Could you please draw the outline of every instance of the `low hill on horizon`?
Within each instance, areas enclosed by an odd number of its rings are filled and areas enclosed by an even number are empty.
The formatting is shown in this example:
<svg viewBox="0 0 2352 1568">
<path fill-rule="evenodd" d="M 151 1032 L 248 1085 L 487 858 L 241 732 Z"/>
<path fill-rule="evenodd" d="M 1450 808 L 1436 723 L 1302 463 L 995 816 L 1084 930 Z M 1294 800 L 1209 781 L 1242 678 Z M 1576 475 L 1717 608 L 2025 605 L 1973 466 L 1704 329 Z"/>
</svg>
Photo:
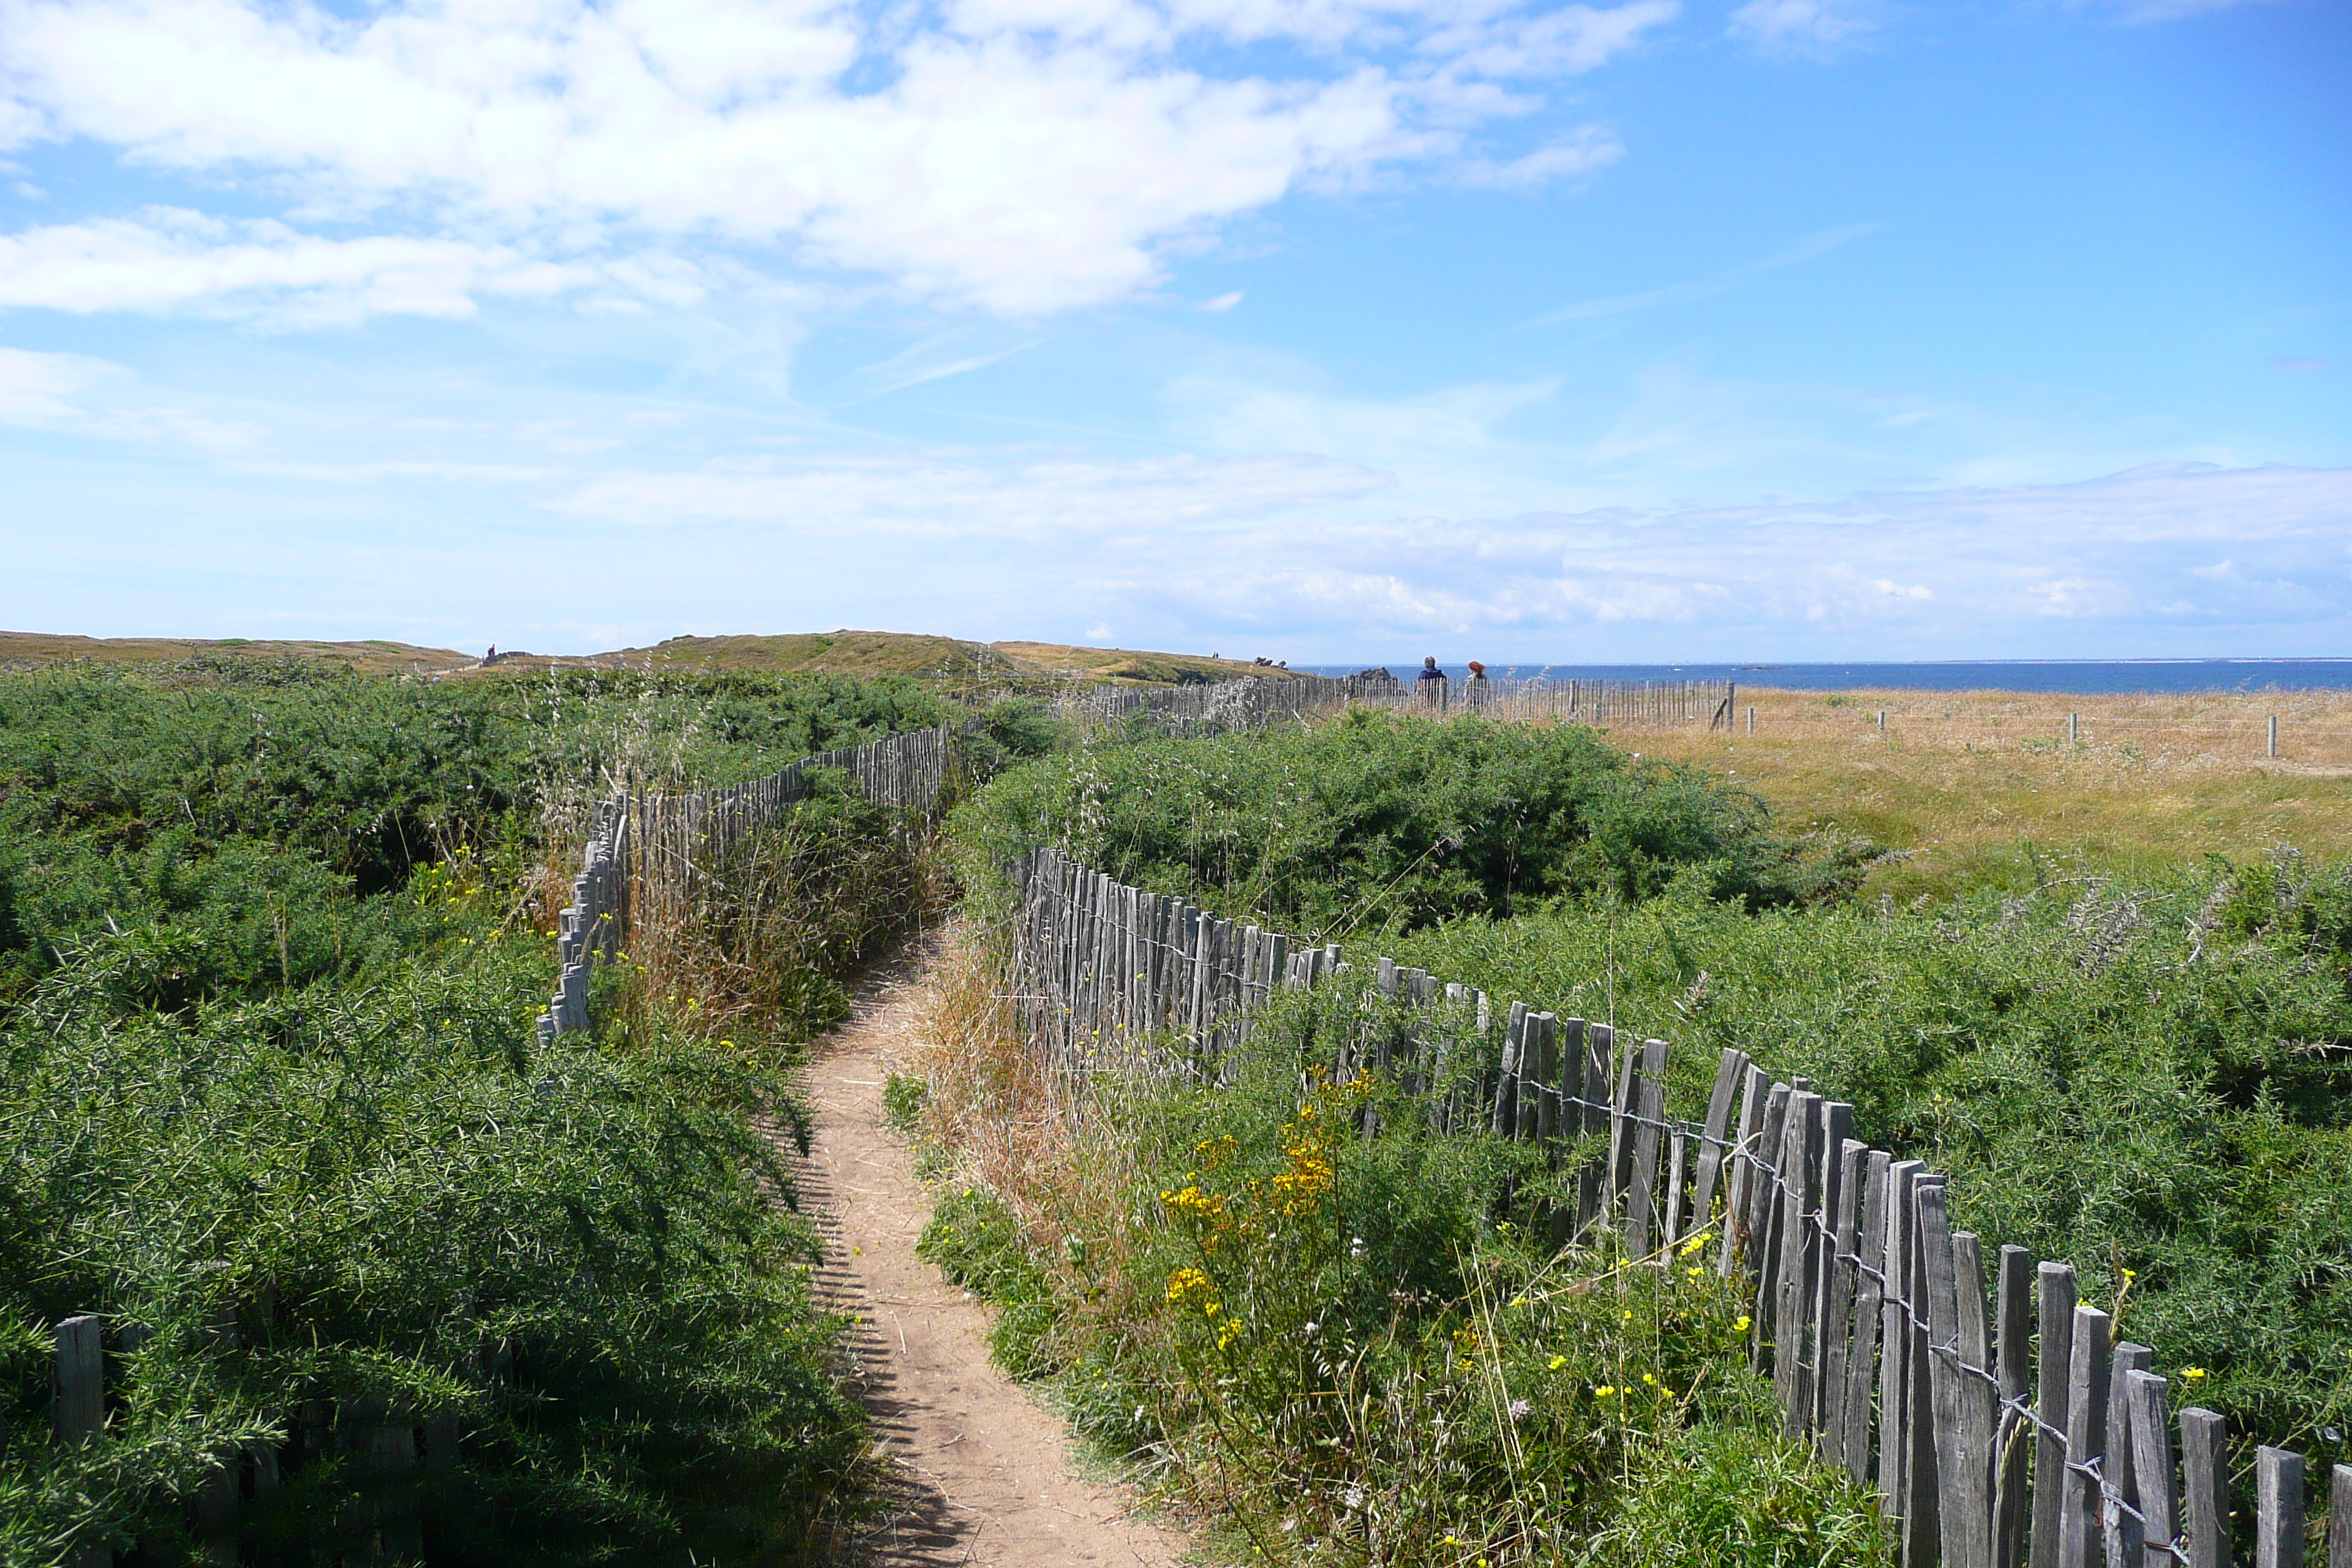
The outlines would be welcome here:
<svg viewBox="0 0 2352 1568">
<path fill-rule="evenodd" d="M 655 645 L 586 655 L 538 655 L 521 649 L 500 653 L 493 663 L 454 650 L 385 641 L 148 637 L 102 638 L 76 635 L 0 631 L 0 668 L 87 660 L 103 663 L 175 661 L 209 657 L 289 658 L 341 663 L 358 672 L 479 678 L 519 675 L 557 668 L 678 668 L 764 674 L 894 675 L 953 681 L 1075 679 L 1124 684 L 1171 683 L 1225 679 L 1266 669 L 1249 661 L 1198 655 L 1018 641 L 982 643 L 940 636 L 845 629 L 826 633 L 679 637 Z"/>
</svg>

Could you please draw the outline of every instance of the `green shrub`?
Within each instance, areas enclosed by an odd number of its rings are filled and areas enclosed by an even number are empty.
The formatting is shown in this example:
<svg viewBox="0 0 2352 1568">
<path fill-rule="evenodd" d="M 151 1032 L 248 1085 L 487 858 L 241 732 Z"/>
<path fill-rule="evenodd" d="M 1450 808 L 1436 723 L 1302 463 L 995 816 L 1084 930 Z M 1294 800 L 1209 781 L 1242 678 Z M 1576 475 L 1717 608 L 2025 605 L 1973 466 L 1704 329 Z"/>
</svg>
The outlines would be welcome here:
<svg viewBox="0 0 2352 1568">
<path fill-rule="evenodd" d="M 2347 1449 L 2324 1433 L 2352 1427 L 2352 866 L 2317 868 L 2286 856 L 2273 865 L 2196 868 L 2154 886 L 2064 885 L 2021 899 L 1980 898 L 1934 910 L 1843 908 L 1742 915 L 1691 891 L 1633 909 L 1574 909 L 1511 921 L 1461 921 L 1385 944 L 1392 957 L 1507 998 L 1671 1040 L 1675 1113 L 1698 1118 L 1720 1049 L 1736 1046 L 1779 1079 L 1803 1074 L 1855 1106 L 1856 1136 L 1950 1175 L 1956 1225 L 2077 1267 L 2084 1297 L 2117 1312 L 2118 1333 L 2152 1345 L 2163 1369 L 2200 1368 L 2194 1396 L 2247 1431 L 2331 1458 Z"/>
<path fill-rule="evenodd" d="M 1712 896 L 1763 906 L 1809 902 L 1851 889 L 1867 856 L 1865 846 L 1780 836 L 1754 797 L 1721 788 L 1688 767 L 1634 762 L 1587 729 L 1423 718 L 1358 709 L 1328 724 L 1233 736 L 1086 748 L 1040 759 L 1001 776 L 959 810 L 952 824 L 968 884 L 987 890 L 1013 856 L 1049 844 L 1122 879 L 1191 897 L 1305 934 L 1410 928 L 1474 913 L 1505 916 L 1568 895 L 1651 896 L 1685 871 L 1701 877 Z"/>
<path fill-rule="evenodd" d="M 360 1550 L 370 1510 L 403 1500 L 358 1473 L 331 1435 L 376 1423 L 456 1423 L 466 1437 L 457 1469 L 430 1476 L 425 1542 L 436 1560 L 564 1563 L 621 1558 L 772 1561 L 798 1551 L 856 1472 L 863 1425 L 826 1371 L 840 1324 L 809 1298 L 812 1227 L 776 1204 L 790 1177 L 754 1124 L 806 1132 L 807 1113 L 756 1054 L 679 1030 L 681 1008 L 619 1007 L 629 970 L 601 971 L 592 1013 L 614 1028 L 541 1044 L 533 1029 L 553 968 L 526 893 L 572 804 L 620 783 L 731 782 L 820 749 L 939 720 L 937 701 L 905 683 L 583 675 L 518 682 L 372 680 L 295 667 L 210 661 L 159 669 L 0 676 L 0 1563 L 49 1563 L 101 1538 L 169 1563 L 219 1547 L 189 1536 L 190 1503 L 245 1444 L 284 1449 L 287 1483 L 238 1526 L 268 1561 L 324 1563 Z M 903 896 L 920 854 L 863 801 L 824 787 L 757 847 L 785 862 L 780 877 L 742 858 L 730 935 L 788 930 L 793 941 L 750 952 L 788 1034 L 845 1012 L 839 974 L 920 903 Z M 63 1316 L 97 1312 L 110 1334 L 110 1425 L 99 1442 L 66 1449 L 48 1436 L 49 1335 Z"/>
<path fill-rule="evenodd" d="M 9 1526 L 47 1540 L 100 1532 L 166 1552 L 211 1458 L 257 1436 L 296 1444 L 278 1511 L 291 1529 L 316 1529 L 352 1481 L 299 1418 L 311 1407 L 454 1414 L 468 1434 L 461 1484 L 511 1529 L 601 1531 L 609 1544 L 692 1531 L 687 1485 L 731 1472 L 772 1499 L 767 1527 L 786 1529 L 835 1486 L 856 1453 L 856 1425 L 821 1363 L 836 1327 L 806 1295 L 814 1230 L 772 1205 L 761 1186 L 789 1192 L 789 1174 L 751 1129 L 748 1112 L 804 1124 L 780 1084 L 677 1036 L 644 1038 L 624 1056 L 577 1035 L 536 1043 L 530 1005 L 546 974 L 535 944 L 485 940 L 454 963 L 396 968 L 373 982 L 163 1014 L 119 1015 L 89 1005 L 114 955 L 98 942 L 41 984 L 0 1047 L 0 1269 L 8 1323 L 47 1324 L 83 1310 L 149 1333 L 114 1382 L 115 1420 L 100 1443 L 62 1450 L 47 1440 L 47 1378 L 37 1358 L 7 1361 L 5 1469 L 29 1511 Z"/>
</svg>

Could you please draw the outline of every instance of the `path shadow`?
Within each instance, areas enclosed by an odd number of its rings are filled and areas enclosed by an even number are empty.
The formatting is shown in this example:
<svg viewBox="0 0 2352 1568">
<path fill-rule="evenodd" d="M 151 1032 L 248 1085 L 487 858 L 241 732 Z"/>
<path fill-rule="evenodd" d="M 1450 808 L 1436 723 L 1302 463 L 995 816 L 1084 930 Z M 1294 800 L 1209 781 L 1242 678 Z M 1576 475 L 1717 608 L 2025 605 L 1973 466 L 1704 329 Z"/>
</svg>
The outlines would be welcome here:
<svg viewBox="0 0 2352 1568">
<path fill-rule="evenodd" d="M 956 1568 L 970 1562 L 984 1520 L 961 1509 L 904 1458 L 914 1446 L 913 1399 L 902 1386 L 898 1350 L 877 1318 L 839 1227 L 845 1204 L 822 1160 L 793 1158 L 798 1208 L 816 1225 L 824 1244 L 824 1258 L 812 1271 L 813 1292 L 823 1305 L 849 1316 L 853 1325 L 835 1349 L 835 1372 L 844 1388 L 866 1410 L 879 1465 L 874 1511 L 853 1528 L 835 1560 L 847 1568 Z M 947 933 L 936 927 L 911 933 L 863 972 L 851 989 L 852 1016 L 811 1051 L 811 1065 L 821 1065 L 829 1055 L 828 1041 L 876 1019 L 917 982 L 940 952 Z"/>
</svg>

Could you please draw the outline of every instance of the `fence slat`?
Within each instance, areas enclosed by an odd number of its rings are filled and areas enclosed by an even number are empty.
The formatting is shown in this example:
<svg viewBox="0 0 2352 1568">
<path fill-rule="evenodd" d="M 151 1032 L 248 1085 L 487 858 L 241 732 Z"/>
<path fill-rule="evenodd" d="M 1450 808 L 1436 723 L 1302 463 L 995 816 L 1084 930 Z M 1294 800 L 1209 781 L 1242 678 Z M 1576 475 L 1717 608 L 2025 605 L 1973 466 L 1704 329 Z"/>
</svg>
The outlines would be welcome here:
<svg viewBox="0 0 2352 1568">
<path fill-rule="evenodd" d="M 102 1322 L 96 1315 L 81 1314 L 58 1321 L 54 1331 L 55 1363 L 53 1394 L 53 1426 L 60 1440 L 76 1444 L 96 1436 L 103 1428 L 105 1420 L 102 1332 Z"/>
<path fill-rule="evenodd" d="M 1822 1349 L 1818 1386 L 1822 1456 L 1832 1463 L 1843 1463 L 1845 1457 L 1845 1431 L 1849 1408 L 1847 1363 L 1851 1352 L 1851 1321 L 1856 1284 L 1861 1209 L 1869 1148 L 1853 1138 L 1842 1138 L 1839 1145 L 1838 1186 L 1824 1308 L 1816 1334 Z"/>
<path fill-rule="evenodd" d="M 2037 1269 L 2039 1352 L 2036 1406 L 2045 1423 L 2062 1428 L 2069 1397 L 2074 1313 L 2077 1300 L 2074 1271 L 2070 1266 L 2043 1261 Z M 2058 1568 L 2061 1559 L 2065 1492 L 2064 1469 L 2066 1453 L 2063 1439 L 2037 1428 L 2032 1528 L 2031 1568 Z"/>
<path fill-rule="evenodd" d="M 1908 1417 L 1905 1439 L 1906 1478 L 1904 1561 L 1907 1568 L 1931 1568 L 1937 1563 L 1942 1537 L 1940 1477 L 1936 1448 L 1935 1384 L 1928 1308 L 1932 1292 L 1929 1258 L 1933 1250 L 1925 1220 L 1933 1194 L 1941 1194 L 1943 1177 L 1924 1172 L 1913 1182 L 1913 1226 L 1906 1262 L 1905 1330 Z"/>
<path fill-rule="evenodd" d="M 2145 1543 L 2142 1558 L 2145 1568 L 2170 1568 L 2178 1516 L 2174 1454 L 2164 1379 L 2147 1370 L 2135 1369 L 2126 1374 L 2123 1390 Z"/>
<path fill-rule="evenodd" d="M 2033 1305 L 2032 1258 L 2026 1247 L 2010 1245 L 2000 1247 L 1997 1289 L 1997 1366 L 2001 1408 L 1996 1431 L 1994 1550 L 1995 1568 L 2027 1568 L 2032 1523 L 2028 1465 L 2033 1447 L 2032 1426 L 2011 1407 L 2032 1397 L 2031 1358 Z"/>
<path fill-rule="evenodd" d="M 1910 1376 L 1909 1273 L 1915 1191 L 1925 1163 L 1907 1159 L 1890 1165 L 1881 1310 L 1882 1321 L 1879 1492 L 1888 1519 L 1900 1521 L 1908 1505 L 1907 1483 L 1913 1391 Z"/>
<path fill-rule="evenodd" d="M 2257 1542 L 2255 1568 L 2302 1568 L 2305 1562 L 2304 1458 L 2297 1453 L 2261 1445 L 2256 1452 L 2257 1505 Z"/>
<path fill-rule="evenodd" d="M 2352 1465 L 2337 1464 L 2332 1468 L 2331 1503 L 2327 1526 L 2328 1568 L 2352 1568 Z"/>
<path fill-rule="evenodd" d="M 1751 1063 L 1744 1069 L 1741 1106 L 1734 1147 L 1727 1155 L 1730 1169 L 1725 1180 L 1726 1202 L 1717 1267 L 1718 1276 L 1728 1279 L 1736 1264 L 1744 1258 L 1752 1265 L 1754 1254 L 1748 1238 L 1747 1217 L 1757 1180 L 1756 1163 L 1759 1156 L 1766 1104 L 1770 1093 L 1769 1077 Z"/>
<path fill-rule="evenodd" d="M 2130 1373 L 2149 1369 L 2153 1356 L 2148 1347 L 2127 1342 L 2116 1344 L 2111 1357 L 2109 1415 L 2102 1479 L 2105 1491 L 2124 1506 L 2105 1508 L 2102 1526 L 2105 1561 L 2115 1564 L 2138 1563 L 2145 1547 L 2138 1509 L 2139 1493 L 2135 1450 L 2128 1426 L 2129 1412 L 2122 1395 Z"/>
<path fill-rule="evenodd" d="M 1949 1228 L 1944 1189 L 1923 1184 L 1918 1194 L 1919 1239 L 1931 1352 L 1927 1364 L 1943 1563 L 1953 1568 L 1984 1568 L 1971 1468 L 1961 1363 L 1966 1352 L 1955 1264 L 1956 1237 Z"/>
<path fill-rule="evenodd" d="M 2184 1408 L 2179 1417 L 2183 1468 L 2183 1493 L 2189 1568 L 2231 1568 L 2231 1539 L 2226 1420 L 2220 1414 L 2198 1407 Z"/>
<path fill-rule="evenodd" d="M 1867 1175 L 1857 1243 L 1859 1283 L 1854 1302 L 1846 1364 L 1846 1406 L 1843 1435 L 1844 1461 L 1850 1478 L 1858 1487 L 1874 1479 L 1873 1415 L 1877 1379 L 1883 1291 L 1879 1277 L 1885 1266 L 1891 1157 L 1883 1151 L 1871 1150 L 1866 1158 Z"/>
<path fill-rule="evenodd" d="M 1999 1414 L 1980 1240 L 1973 1233 L 1953 1232 L 1951 1248 L 1958 1309 L 1958 1389 L 1961 1422 L 1957 1451 L 1962 1472 L 1960 1486 L 1967 1499 L 1970 1560 L 1980 1568 L 1993 1568 L 1995 1558 L 1995 1440 Z"/>
<path fill-rule="evenodd" d="M 2074 1310 L 2067 1381 L 2063 1499 L 2060 1510 L 2059 1568 L 2092 1568 L 2092 1550 L 2101 1536 L 2100 1496 L 2091 1467 L 2103 1458 L 2106 1439 L 2111 1361 L 2109 1315 L 2096 1308 L 2078 1303 Z"/>
<path fill-rule="evenodd" d="M 1691 1231 L 1702 1230 L 1713 1224 L 1713 1200 L 1724 1162 L 1724 1142 L 1735 1099 L 1746 1074 L 1748 1059 L 1747 1053 L 1733 1047 L 1722 1049 L 1703 1128 L 1697 1157 L 1690 1220 Z"/>
<path fill-rule="evenodd" d="M 1824 1388 L 1829 1352 L 1829 1314 L 1838 1250 L 1834 1230 L 1837 1208 L 1841 1203 L 1845 1146 L 1853 1131 L 1853 1110 L 1850 1103 L 1829 1101 L 1821 1106 L 1812 1180 L 1811 1213 L 1807 1225 L 1806 1272 L 1803 1302 L 1803 1426 L 1817 1433 L 1824 1423 L 1829 1400 Z"/>
<path fill-rule="evenodd" d="M 1647 1039 L 1642 1044 L 1634 1104 L 1629 1108 L 1635 1120 L 1633 1135 L 1633 1155 L 1627 1213 L 1628 1253 L 1636 1258 L 1648 1256 L 1654 1245 L 1661 1122 L 1664 1117 L 1667 1046 L 1664 1040 Z"/>
</svg>

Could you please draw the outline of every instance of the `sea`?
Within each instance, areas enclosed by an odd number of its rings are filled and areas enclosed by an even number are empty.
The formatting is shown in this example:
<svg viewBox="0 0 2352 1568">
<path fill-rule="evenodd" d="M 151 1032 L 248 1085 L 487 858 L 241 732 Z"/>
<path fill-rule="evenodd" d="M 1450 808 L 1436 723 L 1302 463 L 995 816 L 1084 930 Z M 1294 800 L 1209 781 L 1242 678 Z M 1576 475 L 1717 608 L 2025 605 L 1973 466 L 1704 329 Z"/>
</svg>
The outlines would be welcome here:
<svg viewBox="0 0 2352 1568">
<path fill-rule="evenodd" d="M 1492 679 L 1548 679 L 1727 680 L 1763 687 L 1816 690 L 1869 688 L 2099 694 L 2334 689 L 2352 689 L 2352 658 L 2304 659 L 1989 660 L 1902 663 L 1781 663 L 1664 665 L 1487 664 Z M 1375 666 L 1368 664 L 1297 666 L 1303 671 L 1329 676 L 1348 676 Z M 1422 666 L 1420 656 L 1383 663 L 1401 680 L 1411 680 Z M 1451 678 L 1460 680 L 1466 674 L 1461 664 L 1440 661 Z"/>
</svg>

